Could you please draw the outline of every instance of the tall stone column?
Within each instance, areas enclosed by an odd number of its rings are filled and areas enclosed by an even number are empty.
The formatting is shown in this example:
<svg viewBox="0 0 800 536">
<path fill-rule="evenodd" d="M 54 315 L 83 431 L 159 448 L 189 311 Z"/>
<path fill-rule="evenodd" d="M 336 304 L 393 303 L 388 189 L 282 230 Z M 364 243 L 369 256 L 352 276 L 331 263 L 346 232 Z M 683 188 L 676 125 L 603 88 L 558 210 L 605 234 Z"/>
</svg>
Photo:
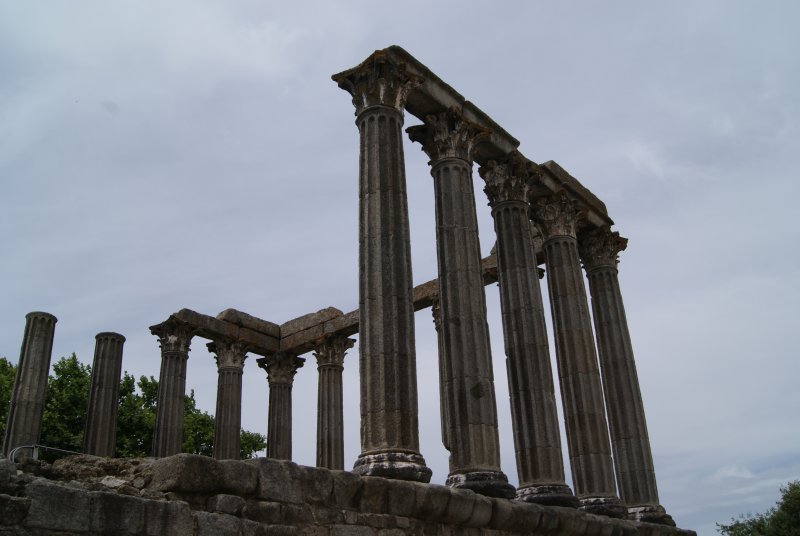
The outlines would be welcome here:
<svg viewBox="0 0 800 536">
<path fill-rule="evenodd" d="M 218 380 L 215 425 L 215 434 L 213 456 L 217 459 L 241 459 L 241 429 L 242 383 L 243 370 L 247 349 L 246 344 L 239 341 L 227 340 L 218 340 L 207 344 L 207 349 L 215 355 L 218 371 Z"/>
<path fill-rule="evenodd" d="M 533 164 L 523 160 L 519 154 L 512 154 L 501 163 L 491 162 L 480 168 L 480 174 L 486 182 L 485 190 L 492 210 L 497 238 L 497 263 L 512 419 L 519 484 L 516 496 L 522 500 L 544 504 L 577 507 L 577 500 L 565 482 L 557 409 L 543 304 L 532 237 L 528 197 L 529 185 L 536 172 Z"/>
<path fill-rule="evenodd" d="M 616 494 L 614 475 L 602 389 L 582 272 L 578 255 L 576 229 L 582 214 L 574 203 L 562 193 L 537 200 L 533 207 L 532 217 L 543 237 L 548 287 L 554 324 L 556 353 L 574 488 L 582 509 L 594 513 L 615 517 L 625 517 L 626 513 Z"/>
<path fill-rule="evenodd" d="M 190 345 L 194 332 L 190 325 L 172 318 L 163 323 L 152 327 L 150 332 L 158 337 L 162 356 L 157 398 L 156 417 L 152 451 L 154 457 L 167 457 L 181 452 L 184 421 L 184 404 L 186 380 L 186 367 Z"/>
<path fill-rule="evenodd" d="M 46 312 L 31 312 L 26 315 L 26 323 L 17 371 L 10 401 L 3 445 L 3 456 L 7 457 L 15 447 L 39 443 L 47 385 L 48 373 L 51 359 L 56 317 Z M 21 456 L 28 454 L 23 452 Z"/>
<path fill-rule="evenodd" d="M 433 297 L 431 309 L 434 326 L 437 334 L 438 360 L 439 382 L 440 416 L 442 441 L 443 445 L 449 453 L 451 449 L 448 434 L 450 426 L 448 413 L 449 409 L 446 400 L 445 386 L 450 375 L 448 371 L 448 361 L 445 357 L 445 345 L 443 337 L 441 307 L 439 297 Z M 452 459 L 449 456 L 449 472 L 453 472 Z"/>
<path fill-rule="evenodd" d="M 356 340 L 338 335 L 327 338 L 317 345 L 314 354 L 318 367 L 317 442 L 316 463 L 318 467 L 339 470 L 344 470 L 343 407 L 343 390 L 342 383 L 343 363 L 347 350 L 354 346 Z"/>
<path fill-rule="evenodd" d="M 588 277 L 596 335 L 618 485 L 621 499 L 628 508 L 629 517 L 636 520 L 660 523 L 674 526 L 674 522 L 659 503 L 655 474 L 645 415 L 631 341 L 618 278 L 618 254 L 627 247 L 627 239 L 608 229 L 597 229 L 580 236 L 579 251 Z"/>
<path fill-rule="evenodd" d="M 83 453 L 106 457 L 113 457 L 115 453 L 120 381 L 122 369 L 123 345 L 126 339 L 121 334 L 110 332 L 96 334 L 96 343 L 94 356 L 87 414 L 83 443 Z"/>
<path fill-rule="evenodd" d="M 408 92 L 421 82 L 383 52 L 377 51 L 358 67 L 333 76 L 338 86 L 352 94 L 360 136 L 360 166 L 359 287 L 360 335 L 361 452 L 352 471 L 358 474 L 428 482 L 432 474 L 419 451 L 416 360 L 409 228 L 402 132 L 404 106 Z"/>
<path fill-rule="evenodd" d="M 425 118 L 425 124 L 407 129 L 412 141 L 420 142 L 430 161 L 435 193 L 439 287 L 446 378 L 444 389 L 447 407 L 448 435 L 451 451 L 451 470 L 446 483 L 451 486 L 467 488 L 486 495 L 513 498 L 515 491 L 500 468 L 500 458 L 497 415 L 479 242 L 476 211 L 472 179 L 472 148 L 488 132 L 464 120 L 456 110 Z"/>
<path fill-rule="evenodd" d="M 258 366 L 266 371 L 268 376 L 269 394 L 267 445 L 267 457 L 276 459 L 291 460 L 292 454 L 292 388 L 294 377 L 298 369 L 303 366 L 305 359 L 288 352 L 278 352 L 271 355 L 257 360 Z"/>
</svg>

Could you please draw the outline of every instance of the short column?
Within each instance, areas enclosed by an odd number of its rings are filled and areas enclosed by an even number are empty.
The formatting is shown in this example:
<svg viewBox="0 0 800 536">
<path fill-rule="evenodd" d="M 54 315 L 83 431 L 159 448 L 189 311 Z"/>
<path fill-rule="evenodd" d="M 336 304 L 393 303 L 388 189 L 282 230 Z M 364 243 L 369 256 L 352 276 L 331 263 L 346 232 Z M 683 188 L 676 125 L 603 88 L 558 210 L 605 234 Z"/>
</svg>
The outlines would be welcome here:
<svg viewBox="0 0 800 536">
<path fill-rule="evenodd" d="M 215 459 L 241 459 L 241 416 L 242 394 L 242 378 L 247 346 L 242 342 L 230 340 L 218 340 L 207 344 L 208 350 L 214 354 L 218 370 L 218 381 L 215 423 L 215 435 L 213 453 Z"/>
<path fill-rule="evenodd" d="M 626 512 L 616 494 L 613 465 L 603 398 L 603 394 L 582 271 L 578 255 L 576 234 L 577 226 L 583 215 L 572 200 L 562 193 L 538 200 L 533 206 L 532 217 L 543 237 L 548 287 L 554 324 L 556 353 L 574 488 L 582 509 L 593 513 L 616 517 L 626 517 Z"/>
<path fill-rule="evenodd" d="M 343 407 L 343 390 L 342 383 L 343 363 L 347 350 L 354 346 L 355 340 L 344 336 L 336 335 L 327 338 L 316 346 L 314 353 L 318 367 L 317 441 L 316 463 L 318 467 L 339 470 L 344 470 Z"/>
<path fill-rule="evenodd" d="M 472 149 L 488 132 L 468 122 L 455 109 L 425 118 L 425 124 L 407 129 L 412 141 L 420 142 L 429 158 L 434 181 L 440 304 L 442 317 L 442 337 L 447 376 L 444 388 L 447 407 L 448 435 L 451 451 L 451 470 L 446 483 L 453 487 L 467 488 L 484 495 L 512 498 L 516 492 L 501 469 L 496 405 L 477 222 L 472 176 Z"/>
<path fill-rule="evenodd" d="M 557 410 L 543 304 L 532 237 L 528 197 L 529 185 L 536 176 L 535 165 L 513 153 L 502 162 L 491 162 L 480 168 L 480 174 L 486 182 L 485 190 L 492 210 L 497 238 L 497 263 L 512 419 L 519 484 L 516 498 L 541 504 L 578 507 L 577 500 L 565 481 Z"/>
<path fill-rule="evenodd" d="M 596 335 L 618 485 L 621 499 L 628 508 L 629 517 L 635 520 L 674 525 L 674 521 L 659 503 L 655 474 L 646 421 L 629 331 L 618 278 L 618 254 L 627 247 L 627 239 L 608 229 L 598 229 L 579 236 L 579 250 L 588 277 Z"/>
<path fill-rule="evenodd" d="M 267 372 L 269 389 L 268 427 L 267 436 L 267 457 L 276 459 L 291 460 L 292 454 L 292 388 L 294 377 L 298 369 L 303 366 L 305 359 L 288 352 L 278 352 L 271 355 L 257 360 L 258 366 Z"/>
<path fill-rule="evenodd" d="M 429 482 L 431 473 L 419 451 L 417 386 L 412 274 L 405 170 L 402 135 L 403 113 L 408 92 L 421 82 L 383 52 L 378 51 L 357 67 L 333 76 L 338 85 L 352 95 L 360 137 L 359 314 L 360 321 L 359 358 L 361 409 L 361 451 L 353 470 L 356 474 Z"/>
<path fill-rule="evenodd" d="M 118 333 L 108 332 L 96 334 L 96 343 L 93 364 L 86 423 L 83 442 L 83 453 L 106 457 L 113 457 L 115 453 L 120 381 L 122 369 L 123 346 L 126 338 Z"/>
<path fill-rule="evenodd" d="M 19 446 L 32 445 L 39 443 L 48 379 L 48 373 L 51 359 L 56 317 L 46 312 L 31 312 L 26 315 L 26 323 L 20 356 L 10 401 L 3 445 L 3 456 L 8 457 L 13 449 Z M 21 452 L 19 457 L 30 456 L 30 453 Z"/>
<path fill-rule="evenodd" d="M 154 435 L 152 452 L 154 457 L 165 457 L 180 453 L 182 448 L 184 420 L 184 405 L 186 381 L 186 368 L 191 340 L 195 332 L 190 325 L 175 319 L 170 319 L 165 322 L 150 328 L 152 334 L 157 336 L 160 344 L 162 361 L 159 377 Z"/>
</svg>

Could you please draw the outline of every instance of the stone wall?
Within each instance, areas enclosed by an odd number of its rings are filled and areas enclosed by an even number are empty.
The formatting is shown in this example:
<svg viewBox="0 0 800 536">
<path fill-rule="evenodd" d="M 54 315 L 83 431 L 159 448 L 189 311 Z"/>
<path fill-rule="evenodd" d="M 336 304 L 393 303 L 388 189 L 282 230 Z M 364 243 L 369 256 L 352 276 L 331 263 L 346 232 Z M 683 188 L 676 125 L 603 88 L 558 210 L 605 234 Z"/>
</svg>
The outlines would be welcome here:
<svg viewBox="0 0 800 536">
<path fill-rule="evenodd" d="M 59 460 L 52 465 L 31 461 L 16 464 L 0 459 L 0 535 L 118 535 L 183 536 L 238 535 L 391 536 L 407 534 L 424 535 L 522 535 L 691 536 L 695 533 L 658 525 L 611 519 L 566 508 L 550 507 L 482 496 L 467 490 L 375 477 L 360 477 L 348 472 L 306 467 L 289 462 L 266 459 L 222 461 L 195 455 L 182 454 L 162 459 L 112 459 L 81 455 Z"/>
</svg>

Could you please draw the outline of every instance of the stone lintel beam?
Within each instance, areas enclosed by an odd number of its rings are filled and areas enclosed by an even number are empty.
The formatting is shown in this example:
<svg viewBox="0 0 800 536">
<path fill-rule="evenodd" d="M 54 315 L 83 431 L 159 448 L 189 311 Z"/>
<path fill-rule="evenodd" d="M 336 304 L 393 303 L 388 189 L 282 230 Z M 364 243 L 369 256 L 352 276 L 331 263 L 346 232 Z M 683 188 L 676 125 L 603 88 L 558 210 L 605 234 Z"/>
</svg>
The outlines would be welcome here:
<svg viewBox="0 0 800 536">
<path fill-rule="evenodd" d="M 270 336 L 258 331 L 244 327 L 184 308 L 170 316 L 168 320 L 177 320 L 192 327 L 196 336 L 212 340 L 221 340 L 225 339 L 239 341 L 247 345 L 248 352 L 260 355 L 267 355 L 278 351 L 280 341 L 278 337 Z M 162 324 L 151 326 L 151 331 Z"/>
<path fill-rule="evenodd" d="M 570 198 L 576 201 L 580 207 L 585 210 L 585 216 L 584 226 L 601 228 L 611 226 L 614 222 L 608 215 L 605 204 L 575 178 L 554 161 L 551 160 L 539 165 L 540 173 L 537 182 L 545 187 L 549 192 L 544 191 L 540 194 L 535 193 L 531 196 L 533 201 L 538 198 L 547 196 L 551 193 L 556 193 L 564 189 Z"/>
<path fill-rule="evenodd" d="M 343 315 L 342 311 L 333 307 L 328 307 L 313 313 L 306 314 L 281 324 L 280 329 L 281 339 L 286 338 L 294 334 L 311 328 L 317 325 L 321 325 L 325 322 Z"/>
<path fill-rule="evenodd" d="M 252 330 L 274 338 L 279 338 L 281 333 L 281 327 L 277 324 L 261 319 L 235 309 L 229 308 L 219 313 L 216 317 L 219 320 L 234 324 L 240 327 Z"/>
</svg>

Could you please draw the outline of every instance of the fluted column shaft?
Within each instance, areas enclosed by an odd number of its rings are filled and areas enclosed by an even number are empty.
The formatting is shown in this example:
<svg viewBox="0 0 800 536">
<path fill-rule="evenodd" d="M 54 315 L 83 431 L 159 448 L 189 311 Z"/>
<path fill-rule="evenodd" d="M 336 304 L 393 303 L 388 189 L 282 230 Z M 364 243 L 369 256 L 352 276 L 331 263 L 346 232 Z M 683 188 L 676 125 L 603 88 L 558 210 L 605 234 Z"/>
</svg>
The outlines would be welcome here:
<svg viewBox="0 0 800 536">
<path fill-rule="evenodd" d="M 151 332 L 159 338 L 162 359 L 159 380 L 156 411 L 156 418 L 153 442 L 153 457 L 165 457 L 180 453 L 182 448 L 186 378 L 186 368 L 191 340 L 194 333 L 191 327 L 180 321 L 171 319 L 161 324 L 151 327 Z"/>
<path fill-rule="evenodd" d="M 669 524 L 675 524 L 659 503 L 655 473 L 645 415 L 628 326 L 618 278 L 618 253 L 627 247 L 627 239 L 607 229 L 599 229 L 580 237 L 580 253 L 587 273 L 611 438 L 620 497 L 628 508 L 630 517 L 639 520 Z"/>
<path fill-rule="evenodd" d="M 461 118 L 454 111 L 427 118 L 425 125 L 408 129 L 411 139 L 420 142 L 431 159 L 431 173 L 434 179 L 437 250 L 444 358 L 447 362 L 444 391 L 446 399 L 451 468 L 447 481 L 448 485 L 467 488 L 490 496 L 513 497 L 514 490 L 501 470 L 497 416 L 492 365 L 481 264 L 476 211 L 472 179 L 471 148 L 485 133 Z"/>
<path fill-rule="evenodd" d="M 56 317 L 46 312 L 31 312 L 26 315 L 26 323 L 17 370 L 10 400 L 3 444 L 3 455 L 8 456 L 15 447 L 39 443 L 46 394 L 49 368 L 51 359 Z M 30 453 L 19 453 L 21 457 Z"/>
<path fill-rule="evenodd" d="M 291 460 L 292 456 L 292 388 L 294 377 L 298 369 L 303 366 L 305 359 L 286 352 L 278 352 L 271 355 L 257 360 L 258 366 L 266 370 L 268 376 L 269 394 L 267 443 L 267 457 L 276 459 Z"/>
<path fill-rule="evenodd" d="M 416 362 L 410 245 L 405 169 L 401 132 L 406 94 L 420 82 L 405 72 L 404 68 L 379 51 L 357 67 L 333 76 L 335 81 L 353 96 L 360 136 L 360 166 L 359 288 L 360 336 L 361 452 L 353 469 L 358 474 L 428 482 L 431 473 L 419 451 Z"/>
<path fill-rule="evenodd" d="M 448 452 L 451 450 L 450 443 L 448 435 L 450 426 L 449 421 L 449 408 L 448 397 L 444 387 L 447 385 L 447 380 L 450 376 L 448 369 L 448 360 L 445 356 L 446 348 L 443 338 L 441 311 L 440 301 L 438 295 L 433 300 L 431 308 L 432 316 L 435 329 L 437 336 L 439 383 L 440 413 L 440 421 L 442 441 L 443 445 Z M 449 472 L 453 472 L 452 459 L 453 458 L 449 457 Z"/>
<path fill-rule="evenodd" d="M 577 500 L 565 482 L 558 418 L 543 304 L 531 231 L 530 208 L 527 197 L 529 186 L 535 172 L 519 160 L 512 157 L 501 163 L 491 162 L 479 170 L 486 183 L 485 191 L 490 201 L 497 239 L 497 260 L 506 360 L 519 485 L 517 497 L 526 501 L 565 506 L 577 506 Z"/>
<path fill-rule="evenodd" d="M 574 488 L 583 510 L 616 517 L 626 516 L 626 512 L 617 498 L 602 388 L 582 272 L 578 255 L 576 228 L 582 215 L 573 202 L 564 195 L 555 195 L 550 198 L 539 200 L 533 208 L 533 217 L 543 237 L 549 295 L 554 323 L 556 353 Z"/>
<path fill-rule="evenodd" d="M 241 459 L 241 416 L 242 394 L 242 379 L 244 363 L 246 358 L 246 347 L 242 342 L 227 340 L 220 340 L 207 344 L 208 350 L 215 354 L 218 370 L 218 380 L 215 421 L 215 434 L 213 454 L 215 459 Z"/>
<path fill-rule="evenodd" d="M 316 461 L 318 467 L 339 470 L 344 470 L 343 396 L 342 385 L 343 362 L 347 350 L 353 347 L 355 340 L 341 336 L 334 336 L 326 339 L 318 345 L 314 353 L 318 367 L 317 442 Z"/>
<path fill-rule="evenodd" d="M 113 457 L 115 453 L 120 381 L 122 369 L 123 346 L 126 338 L 118 333 L 108 332 L 97 334 L 94 356 L 86 422 L 83 443 L 83 452 L 98 456 Z"/>
</svg>

